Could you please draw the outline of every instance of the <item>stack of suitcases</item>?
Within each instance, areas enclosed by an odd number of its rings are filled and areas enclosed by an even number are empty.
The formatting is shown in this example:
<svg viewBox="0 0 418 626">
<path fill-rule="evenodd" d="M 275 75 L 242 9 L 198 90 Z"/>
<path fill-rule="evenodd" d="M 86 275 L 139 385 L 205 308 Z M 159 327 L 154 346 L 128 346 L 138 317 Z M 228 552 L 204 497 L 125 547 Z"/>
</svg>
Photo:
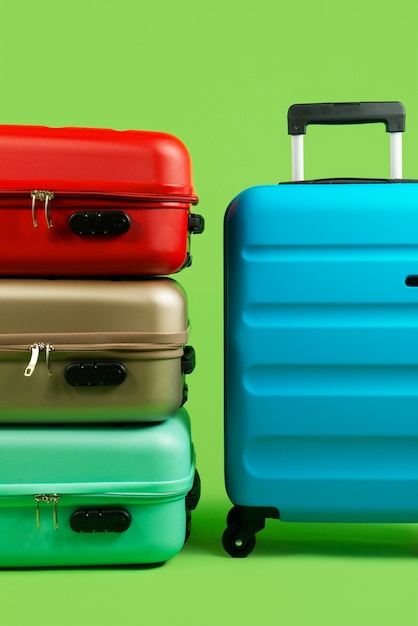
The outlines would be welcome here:
<svg viewBox="0 0 418 626">
<path fill-rule="evenodd" d="M 203 218 L 189 209 L 198 202 L 192 185 L 190 157 L 184 145 L 174 136 L 156 132 L 95 129 L 4 126 L 0 128 L 0 536 L 0 567 L 135 564 L 161 563 L 179 553 L 190 531 L 191 512 L 200 496 L 188 413 L 183 406 L 187 398 L 186 377 L 194 368 L 194 350 L 188 343 L 188 315 L 186 294 L 172 275 L 190 265 L 190 235 L 203 231 Z"/>
</svg>

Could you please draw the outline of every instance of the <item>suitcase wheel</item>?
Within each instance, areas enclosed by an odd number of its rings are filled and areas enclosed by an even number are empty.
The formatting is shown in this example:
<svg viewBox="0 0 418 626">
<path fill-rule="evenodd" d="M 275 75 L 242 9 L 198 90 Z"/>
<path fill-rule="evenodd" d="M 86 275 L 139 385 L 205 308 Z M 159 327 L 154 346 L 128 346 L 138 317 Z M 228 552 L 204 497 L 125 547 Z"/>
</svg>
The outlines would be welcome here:
<svg viewBox="0 0 418 626">
<path fill-rule="evenodd" d="M 223 534 L 222 540 L 223 546 L 226 551 L 230 556 L 238 558 L 243 558 L 249 555 L 253 550 L 256 543 L 256 539 L 255 535 L 245 536 L 244 528 L 238 523 L 234 523 L 227 527 Z"/>
<path fill-rule="evenodd" d="M 229 512 L 227 516 L 227 526 L 222 538 L 223 547 L 227 553 L 234 557 L 242 558 L 248 556 L 254 549 L 256 542 L 256 533 L 263 529 L 265 525 L 266 518 L 270 518 L 279 519 L 279 512 L 276 508 L 270 507 L 257 507 L 243 506 L 235 505 Z"/>
</svg>

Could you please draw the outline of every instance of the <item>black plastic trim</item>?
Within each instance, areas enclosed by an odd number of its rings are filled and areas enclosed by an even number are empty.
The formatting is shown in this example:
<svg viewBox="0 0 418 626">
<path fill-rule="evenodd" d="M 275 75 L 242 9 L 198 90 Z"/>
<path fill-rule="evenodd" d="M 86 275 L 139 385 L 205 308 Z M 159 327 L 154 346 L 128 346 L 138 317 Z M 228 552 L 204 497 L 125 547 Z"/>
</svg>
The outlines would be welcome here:
<svg viewBox="0 0 418 626">
<path fill-rule="evenodd" d="M 200 234 L 204 232 L 205 225 L 205 221 L 202 215 L 198 214 L 190 213 L 188 220 L 188 229 L 189 233 L 194 234 Z"/>
<path fill-rule="evenodd" d="M 70 526 L 73 531 L 79 533 L 121 533 L 127 531 L 131 524 L 131 516 L 129 512 L 122 508 L 91 507 L 74 511 L 70 518 Z"/>
<path fill-rule="evenodd" d="M 188 385 L 184 383 L 183 386 L 183 390 L 181 404 L 180 406 L 182 407 L 187 402 L 188 398 Z"/>
<path fill-rule="evenodd" d="M 187 252 L 185 261 L 182 267 L 181 267 L 179 271 L 188 268 L 192 266 L 192 258 L 190 254 L 188 253 Z"/>
<path fill-rule="evenodd" d="M 201 493 L 201 481 L 200 476 L 197 470 L 195 470 L 194 480 L 193 485 L 191 489 L 188 493 L 186 497 L 186 508 L 188 511 L 192 511 L 196 509 L 200 499 Z"/>
<path fill-rule="evenodd" d="M 189 345 L 185 345 L 183 354 L 181 358 L 181 367 L 182 373 L 187 375 L 192 373 L 194 371 L 196 364 L 196 356 L 194 348 Z"/>
<path fill-rule="evenodd" d="M 81 236 L 113 236 L 125 234 L 130 229 L 131 223 L 130 217 L 122 211 L 83 211 L 72 214 L 69 219 L 69 226 L 72 232 Z"/>
<path fill-rule="evenodd" d="M 189 538 L 191 533 L 192 521 L 192 513 L 196 508 L 200 499 L 201 491 L 201 483 L 199 474 L 197 470 L 195 470 L 194 480 L 193 485 L 191 489 L 188 493 L 185 500 L 186 508 L 186 521 L 185 540 L 186 543 Z"/>
<path fill-rule="evenodd" d="M 64 374 L 66 382 L 72 386 L 117 386 L 123 383 L 127 376 L 127 371 L 125 367 L 122 363 L 114 361 L 92 362 L 86 361 L 84 362 L 76 362 L 69 364 L 65 370 Z"/>
<path fill-rule="evenodd" d="M 418 275 L 409 275 L 405 280 L 405 285 L 409 287 L 418 287 Z"/>
</svg>

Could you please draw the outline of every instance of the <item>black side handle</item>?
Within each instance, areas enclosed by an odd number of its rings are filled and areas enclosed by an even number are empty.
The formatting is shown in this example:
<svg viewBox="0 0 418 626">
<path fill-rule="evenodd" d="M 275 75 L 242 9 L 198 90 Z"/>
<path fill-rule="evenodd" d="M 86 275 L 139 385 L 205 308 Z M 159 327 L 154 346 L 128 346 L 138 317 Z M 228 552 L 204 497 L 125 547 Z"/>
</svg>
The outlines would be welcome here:
<svg viewBox="0 0 418 626">
<path fill-rule="evenodd" d="M 405 132 L 405 106 L 399 101 L 387 101 L 385 102 L 351 102 L 331 103 L 297 104 L 292 105 L 288 111 L 288 135 L 295 135 L 306 134 L 306 127 L 310 124 L 347 124 L 384 123 L 386 127 L 386 132 Z"/>
<path fill-rule="evenodd" d="M 65 379 L 68 384 L 72 386 L 116 386 L 122 384 L 125 380 L 127 375 L 127 371 L 123 364 L 119 362 L 107 361 L 102 362 L 75 362 L 68 365 L 64 373 Z"/>
<path fill-rule="evenodd" d="M 188 229 L 189 233 L 194 234 L 200 234 L 204 232 L 205 222 L 203 216 L 198 214 L 190 213 L 188 221 Z"/>
<path fill-rule="evenodd" d="M 185 345 L 183 354 L 181 358 L 181 369 L 182 373 L 187 375 L 192 373 L 195 368 L 196 364 L 196 357 L 194 348 L 189 345 Z"/>
</svg>

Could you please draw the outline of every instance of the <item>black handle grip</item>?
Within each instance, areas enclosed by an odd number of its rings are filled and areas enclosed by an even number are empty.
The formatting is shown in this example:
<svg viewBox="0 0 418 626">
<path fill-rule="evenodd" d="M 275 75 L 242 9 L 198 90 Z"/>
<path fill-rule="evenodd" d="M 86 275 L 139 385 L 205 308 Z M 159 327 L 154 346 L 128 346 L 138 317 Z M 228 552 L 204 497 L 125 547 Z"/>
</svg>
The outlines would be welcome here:
<svg viewBox="0 0 418 626">
<path fill-rule="evenodd" d="M 298 104 L 292 105 L 288 111 L 288 135 L 295 135 L 306 134 L 306 128 L 308 124 L 352 124 L 375 123 L 384 123 L 386 127 L 386 132 L 405 132 L 405 107 L 401 102 L 393 101 L 385 102 L 365 102 Z"/>
</svg>

